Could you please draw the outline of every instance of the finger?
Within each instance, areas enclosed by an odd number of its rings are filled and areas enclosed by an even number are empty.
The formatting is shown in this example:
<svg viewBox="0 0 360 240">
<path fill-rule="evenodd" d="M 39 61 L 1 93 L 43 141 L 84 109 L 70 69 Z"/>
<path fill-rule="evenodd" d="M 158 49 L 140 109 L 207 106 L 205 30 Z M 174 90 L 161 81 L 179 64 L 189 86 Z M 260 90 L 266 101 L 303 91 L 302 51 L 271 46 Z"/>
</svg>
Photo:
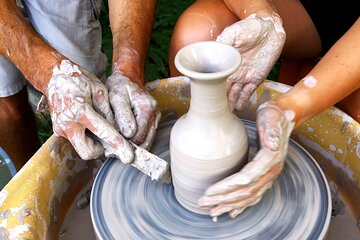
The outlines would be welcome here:
<svg viewBox="0 0 360 240">
<path fill-rule="evenodd" d="M 227 212 L 229 212 L 235 209 L 248 208 L 246 207 L 252 206 L 259 202 L 260 201 L 262 197 L 264 192 L 271 187 L 271 184 L 267 185 L 262 188 L 262 192 L 244 200 L 239 201 L 227 204 L 221 205 L 219 205 L 211 209 L 210 214 L 213 217 L 219 216 L 224 213 Z"/>
<path fill-rule="evenodd" d="M 116 122 L 120 130 L 121 134 L 127 138 L 130 138 L 134 136 L 137 130 L 137 126 L 133 111 L 132 112 L 130 101 L 128 95 L 124 92 L 115 90 L 110 92 L 109 97 L 110 103 L 114 112 Z"/>
<path fill-rule="evenodd" d="M 212 196 L 229 192 L 236 188 L 241 186 L 245 186 L 251 183 L 249 177 L 241 172 L 234 174 L 216 183 L 207 188 L 205 192 L 205 196 Z M 249 164 L 252 162 L 248 163 Z"/>
<path fill-rule="evenodd" d="M 103 148 L 100 143 L 96 142 L 85 134 L 85 130 L 86 130 L 81 124 L 77 123 L 69 123 L 67 127 L 66 134 L 67 139 L 68 139 L 80 157 L 85 160 L 89 160 L 97 158 L 103 154 Z"/>
<path fill-rule="evenodd" d="M 234 218 L 243 212 L 246 208 L 237 208 L 239 209 L 234 209 L 229 212 L 229 214 L 230 218 Z"/>
<path fill-rule="evenodd" d="M 220 206 L 213 208 L 210 210 L 210 216 L 212 217 L 216 217 L 222 215 L 224 213 L 228 212 L 232 210 L 230 207 Z"/>
<path fill-rule="evenodd" d="M 114 126 L 115 123 L 114 116 L 111 109 L 109 101 L 108 91 L 106 87 L 99 82 L 96 81 L 92 86 L 91 88 L 92 94 L 92 101 L 95 111 L 97 111 L 103 117 L 108 121 L 110 122 L 110 124 Z"/>
<path fill-rule="evenodd" d="M 141 98 L 143 99 L 133 100 L 133 107 L 137 124 L 137 131 L 136 133 L 131 139 L 134 143 L 138 145 L 144 142 L 146 138 L 147 134 L 152 122 L 156 120 L 157 116 L 156 114 L 157 104 L 155 100 L 148 98 Z"/>
<path fill-rule="evenodd" d="M 210 196 L 220 194 L 224 194 L 233 190 L 239 187 L 244 187 L 256 181 L 261 177 L 268 172 L 271 167 L 276 164 L 283 161 L 283 155 L 277 151 L 272 151 L 266 148 L 262 148 L 256 155 L 252 161 L 246 164 L 240 172 L 230 176 L 219 182 L 211 186 L 205 191 L 205 195 Z"/>
<path fill-rule="evenodd" d="M 142 113 L 140 117 L 136 117 L 137 123 L 138 123 L 137 127 L 137 131 L 135 135 L 131 138 L 132 142 L 133 142 L 138 145 L 144 142 L 146 138 L 147 133 L 149 128 L 149 123 L 150 125 L 152 121 L 155 121 L 155 117 L 154 113 L 153 113 L 145 112 L 147 113 Z"/>
<path fill-rule="evenodd" d="M 283 167 L 282 163 L 275 164 L 271 169 L 256 182 L 252 184 L 246 186 L 242 186 L 235 188 L 230 193 L 220 194 L 212 196 L 204 196 L 198 200 L 201 207 L 212 207 L 216 205 L 226 204 L 237 201 L 244 200 L 258 193 L 262 187 L 268 184 L 273 182 L 280 173 Z"/>
<path fill-rule="evenodd" d="M 242 90 L 242 83 L 240 82 L 235 82 L 231 87 L 228 94 L 228 102 L 230 111 L 233 112 L 235 110 L 237 101 L 239 97 L 240 93 Z"/>
<path fill-rule="evenodd" d="M 234 218 L 240 214 L 246 209 L 251 206 L 253 206 L 257 204 L 262 198 L 262 194 L 260 197 L 251 203 L 241 208 L 234 209 L 229 212 L 229 216 L 232 218 Z"/>
<path fill-rule="evenodd" d="M 216 38 L 216 41 L 219 42 L 231 45 L 238 49 L 238 50 L 242 50 L 242 46 L 246 45 L 247 40 L 246 38 L 248 34 L 244 34 L 244 30 L 245 30 L 242 25 L 243 25 L 244 21 L 239 21 L 225 28 L 221 34 Z"/>
<path fill-rule="evenodd" d="M 258 18 L 248 18 L 241 21 L 239 21 L 228 27 L 224 29 L 224 31 L 217 37 L 216 41 L 221 42 L 232 45 L 236 48 L 241 52 L 246 51 L 250 48 L 253 48 L 253 44 L 254 46 L 259 37 L 265 34 L 261 34 L 265 29 L 262 28 Z M 248 33 L 251 32 L 251 34 Z"/>
<path fill-rule="evenodd" d="M 256 90 L 257 86 L 256 84 L 249 83 L 244 86 L 241 92 L 236 104 L 235 109 L 236 112 L 239 112 L 244 109 L 244 108 L 246 104 L 249 100 L 251 96 L 254 92 Z"/>
<path fill-rule="evenodd" d="M 155 115 L 156 115 L 155 120 L 152 122 L 151 127 L 150 127 L 145 140 L 140 146 L 141 147 L 145 149 L 150 150 L 151 147 L 155 137 L 157 127 L 161 117 L 161 115 L 160 111 L 157 111 Z"/>
<path fill-rule="evenodd" d="M 80 120 L 81 123 L 92 132 L 99 138 L 106 143 L 110 145 L 110 147 L 114 150 L 113 154 L 119 158 L 123 163 L 128 163 L 132 162 L 134 157 L 134 153 L 131 145 L 126 141 L 122 135 L 118 133 L 114 127 L 107 121 L 98 114 L 91 106 L 87 105 L 84 116 Z"/>
<path fill-rule="evenodd" d="M 282 124 L 284 120 L 283 114 L 279 108 L 269 103 L 266 103 L 259 106 L 257 113 L 257 124 L 259 131 L 260 142 L 262 147 L 266 147 L 274 151 L 279 150 L 280 146 L 281 138 L 287 138 L 287 136 L 282 134 Z"/>
<path fill-rule="evenodd" d="M 242 200 L 247 198 L 251 196 L 251 193 L 246 191 L 243 191 L 238 189 L 237 191 L 229 193 L 225 195 L 219 194 L 220 195 L 209 196 L 205 196 L 201 197 L 198 201 L 198 206 L 202 208 L 208 208 L 216 206 L 216 205 L 228 203 L 238 200 Z"/>
</svg>

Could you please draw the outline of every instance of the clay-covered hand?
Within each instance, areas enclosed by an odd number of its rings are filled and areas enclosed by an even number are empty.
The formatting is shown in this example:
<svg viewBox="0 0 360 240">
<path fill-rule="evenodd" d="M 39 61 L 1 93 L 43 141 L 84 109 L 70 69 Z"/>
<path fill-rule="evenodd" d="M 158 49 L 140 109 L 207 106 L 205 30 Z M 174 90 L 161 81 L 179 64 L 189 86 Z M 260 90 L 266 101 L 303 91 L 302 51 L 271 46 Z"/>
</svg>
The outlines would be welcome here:
<svg viewBox="0 0 360 240">
<path fill-rule="evenodd" d="M 107 80 L 106 85 L 109 91 L 109 100 L 114 113 L 116 122 L 120 130 L 121 134 L 143 148 L 148 149 L 151 147 L 159 121 L 161 116 L 160 112 L 157 108 L 157 101 L 144 89 L 132 81 L 121 72 L 116 70 Z"/>
<path fill-rule="evenodd" d="M 275 179 L 281 172 L 283 168 L 288 146 L 289 137 L 294 126 L 292 120 L 294 116 L 291 111 L 284 111 L 272 103 L 268 102 L 259 107 L 257 114 L 257 124 L 261 147 L 260 151 L 256 155 L 253 160 L 243 167 L 240 172 L 232 175 L 207 188 L 204 195 L 198 201 L 199 206 L 205 208 L 211 208 L 210 215 L 214 217 L 218 216 L 226 212 L 229 212 L 230 217 L 234 218 L 248 207 L 254 205 L 260 201 L 265 191 L 271 187 Z"/>
<path fill-rule="evenodd" d="M 134 157 L 132 146 L 125 139 L 114 127 L 114 120 L 108 98 L 108 94 L 106 86 L 91 73 L 68 60 L 63 60 L 60 65 L 55 67 L 46 92 L 52 120 L 54 133 L 59 136 L 67 138 L 71 143 L 81 158 L 86 159 L 93 159 L 98 157 L 103 154 L 104 150 L 101 144 L 86 132 L 87 128 L 101 141 L 112 148 L 111 154 L 119 158 L 122 162 L 127 163 L 131 162 Z"/>
<path fill-rule="evenodd" d="M 278 59 L 282 50 L 285 41 L 286 35 L 282 25 L 282 20 L 275 12 L 271 15 L 267 16 L 259 16 L 253 14 L 246 18 L 235 23 L 227 28 L 217 37 L 216 41 L 231 45 L 238 49 L 242 56 L 242 61 L 240 66 L 235 73 L 230 76 L 227 80 L 228 86 L 228 96 L 229 106 L 231 111 L 237 113 L 243 109 L 246 103 L 252 94 L 256 89 L 264 80 L 267 76 Z"/>
</svg>

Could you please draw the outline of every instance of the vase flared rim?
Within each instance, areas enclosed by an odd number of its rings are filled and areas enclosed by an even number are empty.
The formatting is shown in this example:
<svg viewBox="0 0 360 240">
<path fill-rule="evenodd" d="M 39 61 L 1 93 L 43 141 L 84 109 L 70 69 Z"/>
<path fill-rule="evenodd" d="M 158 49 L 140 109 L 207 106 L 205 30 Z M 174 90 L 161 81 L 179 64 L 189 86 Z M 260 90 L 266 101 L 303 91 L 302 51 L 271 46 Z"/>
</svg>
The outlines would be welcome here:
<svg viewBox="0 0 360 240">
<path fill-rule="evenodd" d="M 179 72 L 191 79 L 206 80 L 211 80 L 222 79 L 227 77 L 234 73 L 241 63 L 241 56 L 237 49 L 230 45 L 213 41 L 202 41 L 194 43 L 188 45 L 179 50 L 175 57 L 175 65 Z M 213 70 L 204 72 L 205 71 L 198 71 L 193 68 L 201 68 L 204 61 L 207 61 L 208 64 L 211 63 L 209 67 L 216 68 L 220 69 L 217 71 Z"/>
</svg>

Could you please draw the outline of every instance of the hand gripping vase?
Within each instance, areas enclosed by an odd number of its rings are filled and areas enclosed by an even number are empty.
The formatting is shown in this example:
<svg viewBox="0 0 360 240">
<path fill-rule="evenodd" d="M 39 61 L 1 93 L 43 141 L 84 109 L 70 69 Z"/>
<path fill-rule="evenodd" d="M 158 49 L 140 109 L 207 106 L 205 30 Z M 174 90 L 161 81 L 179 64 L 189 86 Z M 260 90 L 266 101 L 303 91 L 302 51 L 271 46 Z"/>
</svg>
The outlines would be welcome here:
<svg viewBox="0 0 360 240">
<path fill-rule="evenodd" d="M 239 66 L 241 62 L 241 57 L 238 51 L 230 45 L 209 41 L 191 44 L 181 49 L 175 57 L 175 65 L 179 71 L 191 79 L 191 99 L 189 111 L 177 120 L 171 131 L 170 142 L 171 165 L 172 177 L 176 198 L 182 206 L 191 211 L 201 214 L 209 214 L 208 210 L 200 209 L 197 205 L 197 201 L 203 194 L 207 187 L 239 170 L 247 162 L 248 144 L 248 139 L 245 126 L 236 116 L 229 111 L 227 99 L 226 78 L 232 74 Z"/>
</svg>

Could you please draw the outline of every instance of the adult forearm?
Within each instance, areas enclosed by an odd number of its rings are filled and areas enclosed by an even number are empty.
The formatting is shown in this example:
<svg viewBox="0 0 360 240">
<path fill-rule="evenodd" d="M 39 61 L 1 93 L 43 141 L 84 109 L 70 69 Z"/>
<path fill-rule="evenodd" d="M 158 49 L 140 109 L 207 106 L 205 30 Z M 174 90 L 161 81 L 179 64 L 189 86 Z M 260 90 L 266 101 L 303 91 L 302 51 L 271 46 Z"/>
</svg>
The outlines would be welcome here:
<svg viewBox="0 0 360 240">
<path fill-rule="evenodd" d="M 275 100 L 278 106 L 286 110 L 289 105 L 293 107 L 296 114 L 296 121 L 297 125 L 315 116 L 336 103 L 356 90 L 360 88 L 360 44 L 358 40 L 360 37 L 360 19 L 355 23 L 352 27 L 330 50 L 306 77 L 293 87 L 289 92 Z"/>
<path fill-rule="evenodd" d="M 64 57 L 58 53 L 41 39 L 29 23 L 27 23 L 15 2 L 10 0 L 2 0 L 0 3 L 0 53 L 16 65 L 17 67 L 32 84 L 36 88 L 40 91 L 44 92 L 48 82 L 51 76 L 53 67 L 57 64 L 59 64 Z"/>
<path fill-rule="evenodd" d="M 138 0 L 124 0 L 120 1 L 114 0 L 109 0 L 109 13 L 111 29 L 113 36 L 113 70 L 119 70 L 123 72 L 133 81 L 140 85 L 144 85 L 144 68 L 147 51 L 150 39 L 155 10 L 156 2 L 155 0 L 140 1 Z"/>
</svg>

